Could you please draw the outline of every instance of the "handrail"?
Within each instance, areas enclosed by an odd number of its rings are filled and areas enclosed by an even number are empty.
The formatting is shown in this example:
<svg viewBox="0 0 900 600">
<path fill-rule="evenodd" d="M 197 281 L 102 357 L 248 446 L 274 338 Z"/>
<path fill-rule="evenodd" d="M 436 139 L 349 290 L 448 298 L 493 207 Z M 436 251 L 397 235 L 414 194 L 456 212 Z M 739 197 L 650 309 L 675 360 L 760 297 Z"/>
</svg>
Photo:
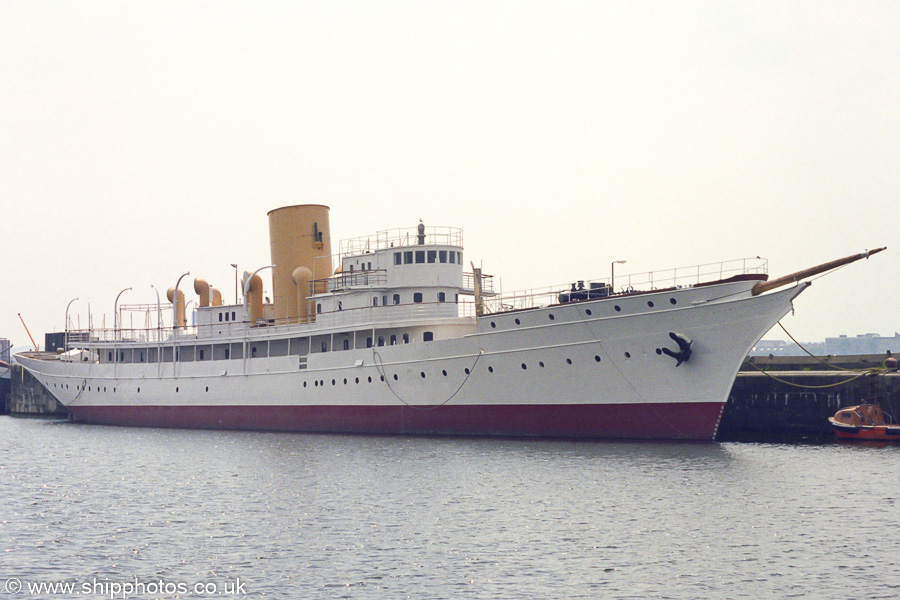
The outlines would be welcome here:
<svg viewBox="0 0 900 600">
<path fill-rule="evenodd" d="M 441 245 L 463 247 L 463 232 L 461 228 L 441 226 L 429 226 L 424 228 L 424 244 L 418 244 L 418 237 L 419 233 L 417 227 L 386 230 L 379 231 L 372 235 L 342 240 L 339 245 L 341 257 L 354 256 L 386 249 L 420 245 L 430 246 Z"/>
<path fill-rule="evenodd" d="M 767 275 L 768 261 L 759 257 L 754 257 L 643 273 L 626 275 L 616 274 L 617 291 L 610 288 L 611 278 L 584 280 L 571 283 L 506 293 L 486 299 L 486 311 L 494 313 L 538 307 L 559 303 L 559 294 L 570 293 L 582 293 L 591 297 L 602 297 L 624 293 L 630 293 L 638 289 L 652 290 L 681 287 L 691 287 L 699 284 L 723 280 L 738 275 L 754 274 Z"/>
</svg>

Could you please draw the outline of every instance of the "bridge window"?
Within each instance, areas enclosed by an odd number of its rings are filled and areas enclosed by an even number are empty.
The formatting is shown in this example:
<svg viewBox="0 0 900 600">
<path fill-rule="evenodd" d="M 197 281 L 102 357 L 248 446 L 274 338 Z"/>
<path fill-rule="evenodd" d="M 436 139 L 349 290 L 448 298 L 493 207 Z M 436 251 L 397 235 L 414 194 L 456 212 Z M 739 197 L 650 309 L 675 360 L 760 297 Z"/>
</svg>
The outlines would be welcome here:
<svg viewBox="0 0 900 600">
<path fill-rule="evenodd" d="M 402 263 L 402 256 L 401 252 L 395 252 L 394 255 L 394 265 L 401 265 Z"/>
<path fill-rule="evenodd" d="M 455 252 L 451 251 L 449 254 L 449 261 L 451 264 L 455 264 L 456 254 Z"/>
<path fill-rule="evenodd" d="M 404 264 L 412 264 L 413 262 L 413 251 L 406 251 L 403 253 L 404 257 Z"/>
<path fill-rule="evenodd" d="M 425 263 L 425 251 L 415 251 L 415 262 L 421 264 L 421 263 Z"/>
<path fill-rule="evenodd" d="M 442 263 L 446 263 L 447 261 L 447 251 L 445 250 L 440 250 L 439 253 L 439 262 Z"/>
<path fill-rule="evenodd" d="M 429 250 L 427 253 L 427 262 L 430 263 L 435 263 L 436 261 L 437 256 L 437 252 L 434 250 Z"/>
</svg>

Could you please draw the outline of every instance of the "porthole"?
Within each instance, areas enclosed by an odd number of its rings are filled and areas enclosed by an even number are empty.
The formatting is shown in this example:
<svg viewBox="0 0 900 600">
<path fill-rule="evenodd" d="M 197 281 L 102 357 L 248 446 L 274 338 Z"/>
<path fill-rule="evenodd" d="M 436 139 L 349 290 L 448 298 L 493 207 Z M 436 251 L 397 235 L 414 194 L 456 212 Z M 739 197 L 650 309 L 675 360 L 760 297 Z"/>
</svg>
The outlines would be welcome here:
<svg viewBox="0 0 900 600">
<path fill-rule="evenodd" d="M 649 308 L 650 307 L 653 308 L 654 306 L 654 302 L 652 301 L 648 301 L 647 303 Z"/>
<path fill-rule="evenodd" d="M 677 300 L 675 298 L 671 298 L 670 297 L 669 302 L 673 305 L 677 304 Z"/>
<path fill-rule="evenodd" d="M 423 379 L 426 377 L 426 374 L 423 372 L 420 373 L 420 374 Z"/>
<path fill-rule="evenodd" d="M 555 320 L 555 316 L 551 313 L 549 315 L 548 313 L 548 317 L 551 321 L 554 320 Z"/>
<path fill-rule="evenodd" d="M 492 373 L 494 372 L 494 370 L 492 366 L 489 366 L 488 369 L 489 372 Z"/>
<path fill-rule="evenodd" d="M 586 309 L 586 311 L 585 311 L 587 316 L 591 316 L 592 314 L 592 310 L 590 309 Z"/>
<path fill-rule="evenodd" d="M 514 322 L 515 322 L 516 325 L 520 325 L 521 323 L 519 318 L 516 318 Z"/>
<path fill-rule="evenodd" d="M 319 383 L 317 379 L 314 383 L 314 386 L 317 387 L 318 387 Z"/>
<path fill-rule="evenodd" d="M 521 367 L 523 370 L 527 370 L 527 366 L 524 362 L 523 364 L 522 362 Z"/>
<path fill-rule="evenodd" d="M 205 388 L 205 392 L 209 392 L 209 388 L 207 385 Z"/>
<path fill-rule="evenodd" d="M 630 352 L 625 352 L 624 354 L 625 358 L 631 358 L 631 356 Z"/>
<path fill-rule="evenodd" d="M 614 309 L 616 312 L 620 312 L 621 311 L 621 307 L 619 305 L 615 305 L 614 308 Z"/>
<path fill-rule="evenodd" d="M 384 382 L 385 380 L 385 378 L 382 374 L 380 377 L 380 381 Z"/>
<path fill-rule="evenodd" d="M 336 381 L 334 378 L 332 381 L 332 385 L 334 386 L 336 385 Z"/>
<path fill-rule="evenodd" d="M 140 393 L 141 389 L 139 386 L 137 389 L 137 393 Z"/>
<path fill-rule="evenodd" d="M 307 387 L 307 383 L 305 380 L 303 383 L 303 387 L 305 388 Z"/>
<path fill-rule="evenodd" d="M 343 380 L 343 384 L 346 385 L 347 385 L 348 381 L 345 377 Z"/>
<path fill-rule="evenodd" d="M 367 379 L 368 381 L 368 383 L 372 383 L 372 379 L 370 375 Z"/>
<path fill-rule="evenodd" d="M 662 352 L 661 348 L 656 348 L 655 352 L 656 352 L 657 355 L 661 355 L 662 353 Z"/>
<path fill-rule="evenodd" d="M 394 373 L 393 378 L 396 381 L 398 381 L 398 376 L 399 375 L 395 374 Z"/>
<path fill-rule="evenodd" d="M 176 387 L 176 390 L 175 390 L 177 394 L 179 391 L 179 387 Z"/>
<path fill-rule="evenodd" d="M 358 384 L 359 384 L 359 380 L 360 381 L 358 377 L 355 378 L 355 383 Z"/>
<path fill-rule="evenodd" d="M 470 374 L 470 370 L 471 369 L 467 368 L 466 367 L 464 371 L 466 375 L 469 375 Z"/>
<path fill-rule="evenodd" d="M 496 328 L 496 324 L 493 320 L 490 324 L 491 326 L 491 328 Z"/>
<path fill-rule="evenodd" d="M 599 355 L 595 355 L 594 358 L 594 359 L 597 363 L 601 362 L 601 357 Z"/>
<path fill-rule="evenodd" d="M 446 370 L 442 370 L 442 375 L 446 377 L 447 376 L 447 372 Z"/>
<path fill-rule="evenodd" d="M 568 359 L 567 357 L 566 362 L 568 365 L 572 365 L 572 361 L 569 357 Z"/>
<path fill-rule="evenodd" d="M 540 368 L 544 368 L 545 366 L 543 361 L 539 361 L 539 363 L 538 363 Z"/>
</svg>

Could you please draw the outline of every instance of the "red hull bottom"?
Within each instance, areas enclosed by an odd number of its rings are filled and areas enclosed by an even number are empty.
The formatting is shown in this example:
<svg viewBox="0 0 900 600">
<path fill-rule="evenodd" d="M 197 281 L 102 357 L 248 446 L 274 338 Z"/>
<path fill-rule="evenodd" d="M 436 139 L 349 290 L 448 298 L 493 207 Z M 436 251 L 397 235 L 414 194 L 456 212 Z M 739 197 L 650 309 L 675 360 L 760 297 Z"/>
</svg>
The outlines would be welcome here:
<svg viewBox="0 0 900 600">
<path fill-rule="evenodd" d="M 190 406 L 73 406 L 68 409 L 74 421 L 86 423 L 123 426 L 336 433 L 440 435 L 529 436 L 576 438 L 659 439 L 714 440 L 725 403 L 668 403 L 661 404 L 444 406 L 432 409 L 390 406 Z"/>
</svg>

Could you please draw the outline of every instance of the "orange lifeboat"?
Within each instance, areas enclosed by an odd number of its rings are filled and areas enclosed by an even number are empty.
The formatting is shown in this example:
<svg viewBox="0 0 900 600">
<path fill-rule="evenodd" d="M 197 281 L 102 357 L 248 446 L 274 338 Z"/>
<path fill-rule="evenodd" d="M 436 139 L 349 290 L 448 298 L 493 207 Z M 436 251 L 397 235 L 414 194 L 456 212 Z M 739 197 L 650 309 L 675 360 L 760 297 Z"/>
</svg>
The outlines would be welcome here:
<svg viewBox="0 0 900 600">
<path fill-rule="evenodd" d="M 886 421 L 885 414 L 880 406 L 872 404 L 864 404 L 841 409 L 832 417 L 828 418 L 833 428 L 836 438 L 852 440 L 883 441 L 900 441 L 900 425 Z"/>
</svg>

